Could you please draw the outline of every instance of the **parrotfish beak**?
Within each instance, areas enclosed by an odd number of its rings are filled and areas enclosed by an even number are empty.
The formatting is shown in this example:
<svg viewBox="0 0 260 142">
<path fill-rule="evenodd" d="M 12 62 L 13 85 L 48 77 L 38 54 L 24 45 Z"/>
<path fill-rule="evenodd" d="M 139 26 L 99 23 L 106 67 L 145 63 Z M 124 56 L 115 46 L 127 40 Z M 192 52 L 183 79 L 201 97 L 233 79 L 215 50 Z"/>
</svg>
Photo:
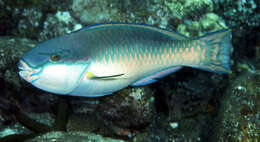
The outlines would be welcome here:
<svg viewBox="0 0 260 142">
<path fill-rule="evenodd" d="M 41 67 L 37 68 L 33 68 L 28 65 L 23 59 L 21 59 L 18 64 L 19 71 L 19 75 L 24 79 L 30 83 L 32 83 L 37 80 L 39 79 L 39 72 L 41 71 Z"/>
</svg>

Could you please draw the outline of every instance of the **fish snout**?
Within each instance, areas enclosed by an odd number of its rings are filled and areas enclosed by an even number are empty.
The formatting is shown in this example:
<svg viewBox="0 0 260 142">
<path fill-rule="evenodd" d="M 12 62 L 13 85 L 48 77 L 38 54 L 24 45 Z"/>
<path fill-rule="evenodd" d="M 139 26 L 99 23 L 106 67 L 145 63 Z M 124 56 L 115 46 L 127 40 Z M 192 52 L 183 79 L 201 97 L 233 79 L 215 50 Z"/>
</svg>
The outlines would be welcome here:
<svg viewBox="0 0 260 142">
<path fill-rule="evenodd" d="M 24 71 L 28 70 L 31 71 L 32 70 L 27 64 L 24 60 L 23 62 L 23 59 L 21 59 L 18 64 L 18 67 L 20 71 Z"/>
<path fill-rule="evenodd" d="M 31 67 L 22 59 L 21 59 L 18 64 L 19 74 L 22 78 L 29 82 L 32 82 L 36 80 L 37 78 L 38 80 L 38 74 L 41 69 L 42 68 L 37 68 L 35 69 Z"/>
</svg>

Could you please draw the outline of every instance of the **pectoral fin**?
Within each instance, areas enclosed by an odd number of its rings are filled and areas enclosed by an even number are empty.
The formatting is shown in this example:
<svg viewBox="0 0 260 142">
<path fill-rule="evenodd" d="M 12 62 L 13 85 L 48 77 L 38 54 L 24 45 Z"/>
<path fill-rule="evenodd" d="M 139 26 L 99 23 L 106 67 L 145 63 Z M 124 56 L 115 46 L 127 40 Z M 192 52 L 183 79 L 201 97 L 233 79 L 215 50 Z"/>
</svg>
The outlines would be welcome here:
<svg viewBox="0 0 260 142">
<path fill-rule="evenodd" d="M 87 78 L 89 79 L 93 79 L 97 80 L 102 79 L 109 79 L 107 80 L 111 79 L 115 79 L 115 78 L 123 75 L 125 74 L 119 74 L 104 76 L 97 76 L 90 72 L 87 73 Z"/>
</svg>

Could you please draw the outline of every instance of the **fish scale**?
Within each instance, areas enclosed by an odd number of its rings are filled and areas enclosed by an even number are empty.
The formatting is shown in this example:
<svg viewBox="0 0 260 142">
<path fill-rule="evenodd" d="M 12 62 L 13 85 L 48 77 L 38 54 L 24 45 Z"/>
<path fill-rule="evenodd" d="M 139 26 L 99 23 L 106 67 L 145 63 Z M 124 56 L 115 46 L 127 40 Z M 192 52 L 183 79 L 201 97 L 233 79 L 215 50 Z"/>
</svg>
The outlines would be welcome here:
<svg viewBox="0 0 260 142">
<path fill-rule="evenodd" d="M 178 70 L 183 66 L 187 66 L 209 71 L 221 73 L 230 73 L 229 57 L 232 46 L 230 42 L 231 35 L 231 31 L 227 29 L 207 34 L 201 37 L 192 38 L 188 38 L 180 34 L 151 26 L 145 25 L 121 23 L 109 23 L 90 26 L 70 34 L 46 41 L 24 55 L 20 61 L 19 68 L 21 67 L 20 76 L 35 86 L 39 88 L 53 93 L 80 96 L 95 97 L 107 95 L 128 86 L 139 86 L 148 84 L 154 82 L 160 78 L 165 76 Z M 58 57 L 58 61 L 51 59 L 54 55 Z M 61 51 L 66 51 L 69 55 L 64 56 Z M 48 85 L 55 83 L 56 81 L 56 85 Z M 34 76 L 31 76 L 33 70 Z"/>
<path fill-rule="evenodd" d="M 121 31 L 120 35 L 116 32 L 115 31 L 114 36 L 110 36 L 112 32 L 111 33 L 111 29 L 106 36 L 107 37 L 103 37 L 108 41 L 106 44 L 109 44 L 107 45 L 114 43 L 113 45 L 109 46 L 110 52 L 110 54 L 118 54 L 118 46 L 122 46 L 124 44 L 129 43 L 133 43 L 127 46 L 127 47 L 130 52 L 129 54 L 126 53 L 126 55 L 129 61 L 129 58 L 136 60 L 143 60 L 139 58 L 135 58 L 138 57 L 134 54 L 142 54 L 143 57 L 145 53 L 141 50 L 146 46 L 141 46 L 145 44 L 150 47 L 150 50 L 146 52 L 149 52 L 155 55 L 153 59 L 154 63 L 156 64 L 160 64 L 164 63 L 167 64 L 170 62 L 164 61 L 167 59 L 162 57 L 166 56 L 165 53 L 162 52 L 162 48 L 165 48 L 167 52 L 167 50 L 168 46 L 164 46 L 164 44 L 162 44 L 167 42 L 159 42 L 162 41 L 162 37 L 160 36 L 155 38 L 158 40 L 144 40 L 149 42 L 146 43 L 139 39 L 141 39 L 142 35 L 138 36 L 138 34 L 132 32 L 130 33 L 124 33 Z M 172 48 L 177 49 L 175 54 L 177 55 L 176 62 L 174 63 L 178 64 L 182 62 L 183 62 L 185 54 L 181 55 L 180 55 L 183 51 L 183 49 L 181 45 L 183 45 L 186 43 L 182 41 L 178 41 L 177 43 L 177 47 L 169 47 Z M 123 41 L 118 40 L 117 36 L 121 36 L 125 37 L 129 36 L 131 37 L 132 36 L 135 35 L 135 38 L 129 39 L 125 39 L 126 43 L 122 42 Z M 117 61 L 119 60 L 118 56 L 111 57 L 113 63 L 113 61 Z M 141 43 L 135 43 L 139 41 L 141 41 Z M 197 45 L 195 41 L 193 44 L 196 45 Z M 103 36 L 106 34 L 103 32 L 102 36 L 103 34 Z M 124 54 L 121 50 L 121 52 L 123 55 L 124 57 Z M 152 38 L 154 38 L 153 35 L 152 33 Z M 139 44 L 140 46 L 137 45 Z M 128 55 L 130 55 L 131 53 L 131 56 Z M 139 61 L 134 61 L 137 62 Z"/>
</svg>

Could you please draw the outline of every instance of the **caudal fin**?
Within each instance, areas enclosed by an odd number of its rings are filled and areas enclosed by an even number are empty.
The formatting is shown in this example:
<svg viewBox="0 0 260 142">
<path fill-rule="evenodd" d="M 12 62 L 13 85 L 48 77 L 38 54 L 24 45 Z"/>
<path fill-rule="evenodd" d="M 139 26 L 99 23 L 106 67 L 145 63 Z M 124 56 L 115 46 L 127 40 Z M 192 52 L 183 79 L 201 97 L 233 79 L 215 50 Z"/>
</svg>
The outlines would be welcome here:
<svg viewBox="0 0 260 142">
<path fill-rule="evenodd" d="M 222 30 L 206 34 L 203 36 L 196 39 L 204 43 L 205 43 L 206 53 L 205 52 L 205 57 L 197 67 L 204 70 L 222 73 L 231 73 L 230 64 L 230 55 L 232 50 L 231 39 L 231 30 L 229 29 L 226 29 Z"/>
</svg>

